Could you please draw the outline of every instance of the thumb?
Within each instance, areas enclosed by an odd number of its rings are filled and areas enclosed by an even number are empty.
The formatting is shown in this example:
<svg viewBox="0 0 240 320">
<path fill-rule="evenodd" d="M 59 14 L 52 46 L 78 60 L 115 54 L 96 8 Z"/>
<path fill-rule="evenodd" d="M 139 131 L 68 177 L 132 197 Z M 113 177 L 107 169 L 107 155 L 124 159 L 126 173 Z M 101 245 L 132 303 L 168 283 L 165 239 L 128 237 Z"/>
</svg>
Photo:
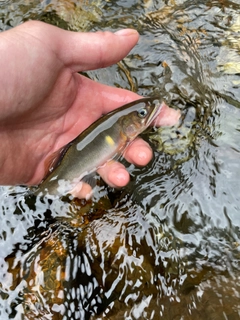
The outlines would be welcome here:
<svg viewBox="0 0 240 320">
<path fill-rule="evenodd" d="M 106 67 L 115 63 L 124 58 L 136 44 L 139 38 L 138 32 L 132 29 L 125 29 L 112 33 L 107 31 L 103 32 L 89 33 L 75 32 L 61 30 L 60 45 L 60 57 L 65 64 L 75 71 L 83 71 Z"/>
</svg>

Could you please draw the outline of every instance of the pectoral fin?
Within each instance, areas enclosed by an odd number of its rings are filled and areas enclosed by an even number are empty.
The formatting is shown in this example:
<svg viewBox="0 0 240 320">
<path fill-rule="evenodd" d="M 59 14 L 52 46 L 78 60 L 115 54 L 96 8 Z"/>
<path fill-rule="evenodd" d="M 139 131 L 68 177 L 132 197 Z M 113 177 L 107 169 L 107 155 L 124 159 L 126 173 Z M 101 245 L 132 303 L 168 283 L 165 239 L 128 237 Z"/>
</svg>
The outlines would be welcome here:
<svg viewBox="0 0 240 320">
<path fill-rule="evenodd" d="M 65 153 L 68 148 L 68 146 L 65 146 L 60 149 L 54 152 L 49 156 L 45 159 L 44 163 L 45 175 L 44 173 L 45 178 L 56 168 L 61 161 Z"/>
</svg>

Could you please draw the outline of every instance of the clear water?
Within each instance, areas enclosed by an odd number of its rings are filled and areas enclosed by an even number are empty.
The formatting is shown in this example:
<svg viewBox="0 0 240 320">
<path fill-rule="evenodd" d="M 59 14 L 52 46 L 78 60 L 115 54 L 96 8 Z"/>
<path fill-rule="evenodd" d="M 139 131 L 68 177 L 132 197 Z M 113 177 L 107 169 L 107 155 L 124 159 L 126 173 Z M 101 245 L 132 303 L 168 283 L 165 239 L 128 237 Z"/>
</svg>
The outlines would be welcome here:
<svg viewBox="0 0 240 320">
<path fill-rule="evenodd" d="M 156 1 L 125 1 L 103 2 L 99 0 L 86 2 L 56 1 L 29 1 L 0 1 L 0 29 L 5 30 L 29 19 L 39 19 L 74 31 L 115 30 L 126 27 L 136 28 L 142 34 L 139 43 L 123 61 L 109 68 L 87 72 L 88 77 L 107 84 L 128 89 L 143 95 L 157 94 L 163 96 L 170 105 L 181 110 L 182 115 L 181 122 L 177 127 L 149 130 L 142 135 L 153 147 L 154 157 L 150 164 L 143 169 L 127 164 L 131 177 L 129 185 L 121 190 L 114 190 L 101 183 L 96 189 L 93 201 L 86 203 L 81 202 L 67 203 L 59 201 L 25 200 L 23 187 L 1 187 L 0 266 L 0 319 L 7 319 L 182 319 L 239 319 L 240 277 L 240 160 L 240 5 L 238 0 L 186 1 L 182 0 Z"/>
</svg>

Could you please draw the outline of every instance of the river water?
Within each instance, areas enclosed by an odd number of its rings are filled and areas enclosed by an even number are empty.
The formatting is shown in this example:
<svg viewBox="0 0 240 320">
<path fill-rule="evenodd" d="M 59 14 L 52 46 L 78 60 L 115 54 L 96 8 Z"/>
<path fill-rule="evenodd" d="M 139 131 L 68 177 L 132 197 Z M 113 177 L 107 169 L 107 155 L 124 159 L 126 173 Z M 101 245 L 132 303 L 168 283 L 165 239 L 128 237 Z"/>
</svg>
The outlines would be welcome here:
<svg viewBox="0 0 240 320">
<path fill-rule="evenodd" d="M 114 86 L 128 89 L 145 96 L 160 95 L 174 108 L 181 110 L 181 121 L 176 127 L 151 129 L 142 135 L 153 147 L 154 157 L 148 166 L 141 168 L 125 163 L 131 175 L 131 180 L 128 186 L 120 190 L 111 189 L 99 180 L 92 201 L 52 202 L 47 199 L 25 199 L 26 187 L 1 187 L 0 261 L 0 319 L 165 319 L 205 319 L 240 319 L 240 164 L 240 0 L 186 0 L 100 1 L 26 1 L 0 1 L 0 29 L 4 31 L 30 19 L 37 19 L 74 31 L 115 30 L 126 27 L 136 28 L 141 35 L 139 43 L 123 61 L 111 67 L 85 73 L 92 79 Z"/>
</svg>

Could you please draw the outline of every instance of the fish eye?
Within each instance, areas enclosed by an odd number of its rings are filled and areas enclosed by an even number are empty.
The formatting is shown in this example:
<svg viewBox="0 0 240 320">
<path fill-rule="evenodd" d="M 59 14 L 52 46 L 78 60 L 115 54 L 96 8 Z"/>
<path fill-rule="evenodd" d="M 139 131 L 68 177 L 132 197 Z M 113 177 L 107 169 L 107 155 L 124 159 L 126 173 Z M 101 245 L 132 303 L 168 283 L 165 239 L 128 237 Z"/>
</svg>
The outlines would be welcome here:
<svg viewBox="0 0 240 320">
<path fill-rule="evenodd" d="M 141 118 L 145 118 L 147 116 L 148 112 L 146 108 L 143 108 L 138 111 L 138 116 Z"/>
</svg>

